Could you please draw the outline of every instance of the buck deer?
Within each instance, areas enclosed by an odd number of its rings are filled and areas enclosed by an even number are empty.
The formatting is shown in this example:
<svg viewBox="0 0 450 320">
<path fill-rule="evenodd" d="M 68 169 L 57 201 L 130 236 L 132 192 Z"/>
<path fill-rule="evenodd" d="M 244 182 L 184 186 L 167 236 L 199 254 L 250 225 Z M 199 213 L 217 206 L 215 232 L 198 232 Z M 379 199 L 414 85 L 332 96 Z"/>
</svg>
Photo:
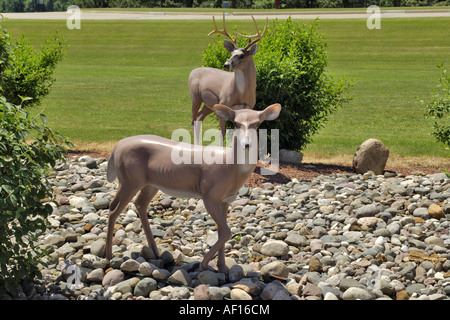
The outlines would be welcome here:
<svg viewBox="0 0 450 320">
<path fill-rule="evenodd" d="M 154 195 L 160 190 L 169 195 L 177 197 L 202 198 L 206 209 L 218 226 L 218 240 L 204 257 L 201 266 L 202 270 L 207 269 L 208 263 L 217 251 L 219 254 L 217 264 L 220 272 L 225 272 L 224 244 L 231 238 L 231 232 L 227 225 L 228 206 L 235 198 L 238 191 L 247 180 L 256 167 L 256 160 L 253 164 L 238 158 L 239 154 L 247 159 L 251 150 L 258 150 L 256 134 L 252 134 L 263 120 L 273 120 L 277 118 L 281 109 L 280 104 L 274 104 L 261 111 L 247 109 L 235 110 L 222 105 L 214 105 L 213 110 L 220 120 L 230 119 L 234 122 L 235 126 L 231 148 L 216 146 L 199 146 L 175 141 L 152 135 L 144 135 L 129 137 L 118 142 L 114 148 L 108 162 L 107 173 L 107 180 L 112 183 L 118 177 L 119 184 L 117 193 L 110 205 L 110 209 L 105 250 L 107 260 L 112 258 L 112 249 L 113 227 L 117 218 L 138 191 L 141 191 L 134 202 L 141 220 L 148 244 L 158 257 L 158 249 L 152 234 L 147 217 L 147 208 Z M 190 153 L 192 159 L 203 156 L 206 150 L 215 154 L 215 158 L 222 158 L 215 163 L 174 163 L 173 155 L 182 152 Z"/>
<path fill-rule="evenodd" d="M 203 67 L 195 69 L 190 73 L 189 80 L 189 89 L 192 102 L 192 114 L 191 123 L 194 136 L 194 144 L 199 144 L 200 127 L 202 122 L 206 116 L 213 112 L 212 107 L 216 104 L 220 104 L 228 106 L 233 109 L 240 109 L 245 108 L 252 109 L 256 102 L 256 70 L 254 62 L 252 58 L 257 51 L 258 46 L 256 43 L 261 40 L 267 30 L 267 18 L 264 30 L 261 34 L 255 20 L 252 16 L 257 32 L 256 34 L 247 36 L 237 33 L 234 38 L 226 31 L 225 20 L 225 15 L 223 15 L 223 30 L 219 30 L 213 16 L 214 30 L 207 35 L 218 34 L 223 34 L 232 41 L 224 40 L 224 45 L 227 51 L 231 52 L 231 58 L 225 62 L 224 67 L 229 70 L 234 70 L 234 73 L 213 68 Z M 249 39 L 249 43 L 243 48 L 239 48 L 236 43 L 238 35 L 245 38 Z M 223 139 L 225 131 L 226 121 L 218 119 Z M 203 102 L 203 108 L 199 111 Z"/>
</svg>

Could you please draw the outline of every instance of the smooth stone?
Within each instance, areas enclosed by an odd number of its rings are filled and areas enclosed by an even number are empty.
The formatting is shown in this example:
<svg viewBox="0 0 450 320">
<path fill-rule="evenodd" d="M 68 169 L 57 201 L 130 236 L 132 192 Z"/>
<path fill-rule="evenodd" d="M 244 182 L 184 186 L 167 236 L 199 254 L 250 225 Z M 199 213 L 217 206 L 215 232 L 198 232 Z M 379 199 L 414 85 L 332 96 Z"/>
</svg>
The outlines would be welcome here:
<svg viewBox="0 0 450 320">
<path fill-rule="evenodd" d="M 106 273 L 102 281 L 102 285 L 106 288 L 116 285 L 118 283 L 122 282 L 124 279 L 124 273 L 120 270 L 115 269 Z"/>
<path fill-rule="evenodd" d="M 279 261 L 274 261 L 272 262 L 267 264 L 262 267 L 260 271 L 263 278 L 267 281 L 271 280 L 271 276 L 276 276 L 284 278 L 287 278 L 289 274 L 289 270 L 285 264 Z"/>
<path fill-rule="evenodd" d="M 103 257 L 105 253 L 105 240 L 101 239 L 100 239 L 93 241 L 91 244 L 90 252 L 95 255 L 99 257 Z"/>
<path fill-rule="evenodd" d="M 342 299 L 345 300 L 373 300 L 373 298 L 371 294 L 366 290 L 358 287 L 349 287 L 342 295 Z"/>
<path fill-rule="evenodd" d="M 219 284 L 219 279 L 216 273 L 212 271 L 206 270 L 207 271 L 203 271 L 198 275 L 198 279 L 201 284 L 205 284 L 213 286 L 218 286 Z"/>
<path fill-rule="evenodd" d="M 133 259 L 128 259 L 121 264 L 120 269 L 127 272 L 135 272 L 139 270 L 140 264 L 139 262 Z"/>
<path fill-rule="evenodd" d="M 187 271 L 183 269 L 179 269 L 175 271 L 167 280 L 170 284 L 181 285 L 189 286 L 192 280 Z"/>
<path fill-rule="evenodd" d="M 157 281 L 149 277 L 146 277 L 139 281 L 136 285 L 134 289 L 134 296 L 142 296 L 146 297 L 149 296 L 150 292 L 157 290 L 158 286 L 158 285 Z"/>
<path fill-rule="evenodd" d="M 277 256 L 275 257 L 286 255 L 289 251 L 289 247 L 284 241 L 280 240 L 275 240 L 271 241 L 268 241 L 264 243 L 261 249 L 261 253 L 264 255 L 269 256 Z"/>
<path fill-rule="evenodd" d="M 232 289 L 230 293 L 230 296 L 232 300 L 252 300 L 252 297 L 247 293 L 243 290 L 239 289 Z"/>
<path fill-rule="evenodd" d="M 93 282 L 102 282 L 104 278 L 104 272 L 102 268 L 97 268 L 90 272 L 87 276 L 87 280 Z"/>
</svg>

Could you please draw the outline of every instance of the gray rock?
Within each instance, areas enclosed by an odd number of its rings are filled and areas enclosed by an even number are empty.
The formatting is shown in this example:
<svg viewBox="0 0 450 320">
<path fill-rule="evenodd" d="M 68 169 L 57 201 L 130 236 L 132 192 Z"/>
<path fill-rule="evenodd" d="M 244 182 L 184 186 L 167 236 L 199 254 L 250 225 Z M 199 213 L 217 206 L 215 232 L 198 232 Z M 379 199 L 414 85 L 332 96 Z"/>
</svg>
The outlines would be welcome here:
<svg viewBox="0 0 450 320">
<path fill-rule="evenodd" d="M 102 282 L 104 277 L 104 272 L 102 268 L 97 268 L 90 272 L 87 276 L 87 280 L 93 282 Z"/>
<path fill-rule="evenodd" d="M 356 210 L 356 218 L 367 217 L 372 217 L 379 213 L 380 211 L 377 206 L 373 205 L 374 204 L 370 204 L 359 208 Z"/>
<path fill-rule="evenodd" d="M 194 293 L 193 291 L 194 296 L 194 300 L 210 300 L 210 297 L 208 293 L 208 286 L 204 284 L 202 284 L 194 288 Z"/>
<path fill-rule="evenodd" d="M 398 194 L 402 196 L 405 196 L 407 193 L 407 189 L 400 185 L 396 184 L 393 184 L 389 186 L 390 193 L 395 194 L 393 195 Z"/>
<path fill-rule="evenodd" d="M 128 259 L 121 264 L 120 269 L 126 272 L 134 272 L 138 271 L 140 267 L 140 263 L 137 261 L 133 259 Z"/>
<path fill-rule="evenodd" d="M 349 287 L 342 295 L 342 299 L 345 300 L 373 300 L 373 298 L 371 294 L 366 290 L 358 287 Z"/>
<path fill-rule="evenodd" d="M 406 288 L 406 292 L 410 295 L 412 295 L 414 293 L 420 293 L 423 288 L 424 290 L 425 286 L 425 285 L 421 283 L 415 283 L 417 284 L 412 284 L 407 287 Z"/>
<path fill-rule="evenodd" d="M 242 209 L 242 213 L 249 214 L 254 214 L 257 208 L 257 206 L 255 205 L 247 205 Z"/>
<path fill-rule="evenodd" d="M 264 300 L 274 300 L 277 294 L 280 297 L 288 297 L 289 293 L 285 287 L 277 280 L 266 285 L 262 292 L 261 293 L 261 298 Z"/>
<path fill-rule="evenodd" d="M 99 257 L 103 257 L 105 253 L 105 240 L 103 239 L 100 239 L 93 241 L 91 244 L 90 252 L 94 255 Z"/>
<path fill-rule="evenodd" d="M 296 233 L 289 233 L 287 237 L 283 240 L 289 245 L 291 245 L 297 247 L 301 247 L 306 246 L 307 240 L 307 238 L 306 237 Z"/>
<path fill-rule="evenodd" d="M 108 208 L 110 203 L 110 199 L 106 198 L 98 198 L 100 199 L 95 200 L 93 204 L 94 208 L 97 210 L 103 209 L 107 209 Z"/>
<path fill-rule="evenodd" d="M 229 270 L 228 277 L 229 277 L 229 281 L 232 283 L 236 282 L 240 280 L 244 277 L 244 271 L 243 266 L 235 264 L 237 265 L 233 265 Z"/>
<path fill-rule="evenodd" d="M 375 174 L 380 175 L 384 173 L 384 169 L 389 156 L 389 151 L 386 147 L 381 141 L 374 139 L 368 139 L 361 144 L 358 148 L 353 158 L 353 162 L 352 166 L 356 173 L 363 174 L 369 171 L 373 171 Z"/>
<path fill-rule="evenodd" d="M 171 284 L 178 285 L 182 285 L 189 286 L 192 280 L 187 271 L 183 269 L 179 269 L 173 273 L 168 279 L 168 282 Z"/>
<path fill-rule="evenodd" d="M 413 213 L 413 216 L 423 218 L 421 219 L 426 219 L 430 218 L 430 216 L 427 208 L 420 207 L 420 208 L 415 209 Z"/>
<path fill-rule="evenodd" d="M 366 288 L 363 284 L 356 280 L 351 278 L 342 278 L 339 284 L 339 289 L 343 292 L 352 287 L 354 287 L 364 289 Z"/>
<path fill-rule="evenodd" d="M 92 160 L 88 160 L 85 165 L 86 165 L 86 167 L 90 169 L 94 169 L 98 168 L 98 167 L 97 163 L 95 159 L 90 159 Z"/>
<path fill-rule="evenodd" d="M 315 254 L 321 251 L 322 249 L 323 244 L 321 240 L 319 239 L 312 239 L 310 245 L 310 249 L 313 254 Z"/>
<path fill-rule="evenodd" d="M 276 257 L 285 255 L 289 252 L 289 248 L 287 244 L 284 241 L 280 240 L 276 240 L 272 241 L 268 241 L 264 243 L 261 249 L 261 253 L 267 256 L 276 256 Z"/>
<path fill-rule="evenodd" d="M 146 297 L 149 296 L 150 292 L 157 290 L 158 286 L 158 285 L 157 281 L 149 277 L 146 277 L 139 281 L 136 285 L 134 289 L 134 295 L 137 296 L 142 296 Z"/>
<path fill-rule="evenodd" d="M 43 243 L 47 245 L 53 246 L 53 245 L 58 247 L 62 246 L 65 242 L 65 239 L 60 235 L 51 235 L 45 238 Z"/>
<path fill-rule="evenodd" d="M 90 189 L 99 188 L 103 186 L 103 182 L 101 180 L 95 179 L 93 180 L 92 180 L 83 185 L 84 189 Z"/>
<path fill-rule="evenodd" d="M 198 275 L 198 279 L 200 283 L 209 285 L 214 286 L 218 286 L 219 284 L 219 279 L 217 275 L 218 274 L 212 271 L 206 270 L 204 271 L 203 271 Z"/>
<path fill-rule="evenodd" d="M 274 261 L 272 262 L 267 264 L 262 267 L 260 271 L 263 278 L 267 281 L 272 280 L 270 279 L 271 277 L 269 276 L 276 276 L 284 278 L 287 278 L 289 274 L 289 271 L 286 265 L 280 261 Z"/>
<path fill-rule="evenodd" d="M 151 276 L 154 270 L 158 269 L 156 266 L 148 262 L 144 262 L 139 265 L 139 270 L 138 268 L 139 273 L 140 273 L 145 276 Z"/>
<path fill-rule="evenodd" d="M 114 269 L 116 270 L 112 270 L 105 274 L 105 275 L 102 281 L 102 285 L 106 288 L 113 286 L 123 281 L 124 279 L 124 273 L 120 270 Z"/>
<path fill-rule="evenodd" d="M 171 274 L 168 270 L 164 269 L 156 268 L 158 269 L 153 270 L 152 275 L 152 277 L 158 280 L 167 280 L 171 275 Z"/>
<path fill-rule="evenodd" d="M 163 208 L 167 208 L 171 207 L 171 206 L 173 202 L 174 201 L 170 198 L 167 197 L 160 200 L 160 204 Z"/>
<path fill-rule="evenodd" d="M 386 228 L 391 234 L 391 235 L 395 234 L 399 234 L 400 232 L 401 227 L 399 223 L 397 222 L 392 222 L 386 226 Z"/>
<path fill-rule="evenodd" d="M 303 155 L 301 152 L 284 149 L 280 149 L 279 152 L 279 161 L 282 162 L 298 164 L 301 164 L 302 162 Z"/>
<path fill-rule="evenodd" d="M 230 293 L 230 296 L 232 300 L 252 300 L 252 299 L 251 295 L 250 295 L 244 291 L 239 289 L 232 289 Z"/>
</svg>

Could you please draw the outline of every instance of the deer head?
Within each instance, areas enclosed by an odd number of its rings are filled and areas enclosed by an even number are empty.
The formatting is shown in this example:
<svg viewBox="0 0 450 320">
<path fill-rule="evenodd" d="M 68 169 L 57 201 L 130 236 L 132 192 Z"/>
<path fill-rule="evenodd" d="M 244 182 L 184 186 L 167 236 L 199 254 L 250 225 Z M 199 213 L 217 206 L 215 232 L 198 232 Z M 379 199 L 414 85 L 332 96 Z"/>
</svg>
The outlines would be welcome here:
<svg viewBox="0 0 450 320">
<path fill-rule="evenodd" d="M 236 141 L 237 146 L 243 149 L 248 150 L 256 147 L 254 150 L 257 150 L 257 137 L 256 131 L 259 125 L 264 121 L 269 121 L 274 120 L 278 117 L 281 110 L 281 104 L 274 104 L 261 111 L 244 109 L 240 110 L 235 110 L 223 105 L 216 104 L 213 108 L 213 110 L 220 120 L 230 120 L 234 123 L 235 129 L 233 132 L 233 141 Z"/>
<path fill-rule="evenodd" d="M 224 67 L 229 70 L 238 70 L 248 62 L 257 51 L 258 46 L 256 43 L 261 40 L 267 30 L 268 20 L 266 17 L 266 23 L 262 35 L 253 16 L 252 17 L 257 33 L 253 35 L 248 36 L 237 33 L 234 37 L 229 34 L 226 30 L 225 19 L 225 14 L 223 14 L 223 30 L 219 30 L 217 27 L 214 16 L 213 15 L 214 30 L 209 33 L 208 36 L 215 34 L 220 34 L 224 35 L 232 41 L 224 40 L 224 46 L 231 54 L 231 58 L 225 62 Z M 236 43 L 238 35 L 244 38 L 249 39 L 249 43 L 243 48 L 239 48 Z"/>
</svg>

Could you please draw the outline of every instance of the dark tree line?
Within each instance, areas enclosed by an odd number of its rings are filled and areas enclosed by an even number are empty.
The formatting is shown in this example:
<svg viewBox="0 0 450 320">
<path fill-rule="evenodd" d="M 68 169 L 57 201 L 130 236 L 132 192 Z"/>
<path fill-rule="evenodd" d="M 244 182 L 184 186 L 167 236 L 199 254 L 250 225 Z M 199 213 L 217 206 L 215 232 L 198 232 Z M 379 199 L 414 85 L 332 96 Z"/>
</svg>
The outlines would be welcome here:
<svg viewBox="0 0 450 320">
<path fill-rule="evenodd" d="M 377 5 L 381 7 L 423 6 L 440 5 L 450 5 L 450 0 L 228 0 L 229 8 L 238 8 L 243 9 L 247 8 L 262 9 L 266 9 L 275 8 L 276 4 L 280 9 L 297 8 L 335 8 L 342 7 L 346 8 L 357 7 L 367 7 L 370 5 Z M 69 5 L 76 5 L 82 8 L 128 8 L 177 7 L 198 7 L 221 8 L 223 5 L 223 0 L 45 0 L 45 11 L 65 11 Z M 0 0 L 0 12 L 31 12 L 43 9 L 37 6 L 37 0 Z"/>
</svg>

